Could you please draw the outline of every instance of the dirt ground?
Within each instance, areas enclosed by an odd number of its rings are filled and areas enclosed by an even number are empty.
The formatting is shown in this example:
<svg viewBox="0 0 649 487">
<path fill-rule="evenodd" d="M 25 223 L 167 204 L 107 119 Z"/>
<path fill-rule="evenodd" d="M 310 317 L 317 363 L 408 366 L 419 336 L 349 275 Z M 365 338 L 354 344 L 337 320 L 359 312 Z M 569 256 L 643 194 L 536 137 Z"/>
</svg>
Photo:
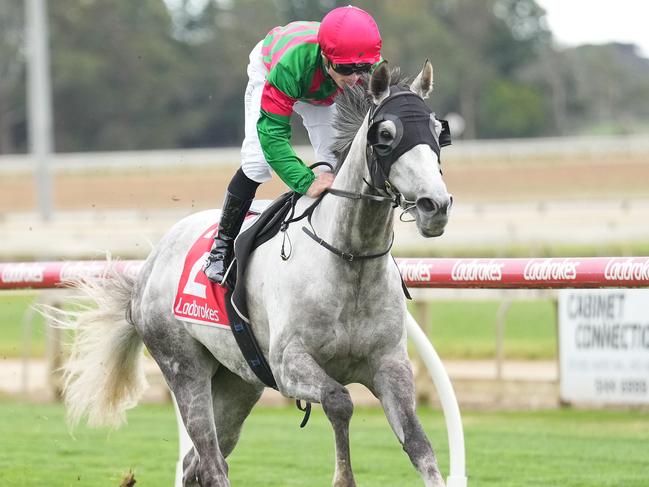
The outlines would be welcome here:
<svg viewBox="0 0 649 487">
<path fill-rule="evenodd" d="M 476 202 L 491 201 L 542 201 L 550 199 L 613 199 L 624 200 L 649 197 L 649 157 L 630 160 L 610 159 L 603 163 L 579 160 L 567 161 L 541 161 L 500 164 L 494 161 L 465 163 L 452 161 L 444 165 L 445 181 L 457 200 Z M 57 210 L 148 209 L 172 209 L 185 210 L 191 207 L 198 210 L 220 206 L 225 188 L 237 167 L 193 168 L 164 168 L 154 171 L 90 171 L 83 173 L 56 174 L 54 178 L 54 205 Z M 1 174 L 0 179 L 0 216 L 5 213 L 35 211 L 37 207 L 34 179 L 30 174 Z M 273 198 L 287 189 L 277 177 L 260 188 L 258 198 Z"/>
<path fill-rule="evenodd" d="M 555 408 L 559 406 L 558 385 L 558 365 L 556 361 L 507 361 L 503 363 L 503 373 L 501 378 L 497 377 L 495 360 L 444 360 L 444 364 L 453 383 L 457 399 L 463 408 L 474 410 Z M 0 398 L 6 396 L 36 402 L 47 402 L 56 399 L 56 380 L 52 381 L 48 363 L 42 359 L 32 359 L 27 365 L 18 359 L 0 358 Z M 147 358 L 145 362 L 145 372 L 149 385 L 141 402 L 165 402 L 170 400 L 168 389 L 156 364 Z M 426 369 L 416 360 L 415 365 L 415 376 L 418 402 L 439 406 L 437 394 Z M 356 406 L 379 406 L 378 400 L 364 387 L 359 384 L 351 384 L 348 388 Z M 293 404 L 291 400 L 282 397 L 277 391 L 266 389 L 259 404 L 270 406 Z"/>
</svg>

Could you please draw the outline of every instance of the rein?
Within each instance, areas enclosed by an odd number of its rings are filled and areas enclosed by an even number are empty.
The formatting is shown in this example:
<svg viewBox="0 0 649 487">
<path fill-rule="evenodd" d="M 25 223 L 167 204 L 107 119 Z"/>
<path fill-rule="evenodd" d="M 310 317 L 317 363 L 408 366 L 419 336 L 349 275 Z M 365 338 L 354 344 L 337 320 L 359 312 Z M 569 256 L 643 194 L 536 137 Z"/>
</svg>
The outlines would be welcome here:
<svg viewBox="0 0 649 487">
<path fill-rule="evenodd" d="M 294 198 L 292 202 L 290 217 L 281 224 L 280 230 L 283 234 L 283 240 L 280 255 L 283 260 L 288 260 L 292 252 L 292 244 L 290 238 L 286 232 L 290 224 L 306 218 L 311 229 L 310 230 L 303 225 L 302 230 L 317 243 L 344 260 L 348 262 L 377 258 L 386 255 L 391 250 L 394 240 L 394 233 L 393 231 L 390 244 L 386 250 L 382 252 L 374 254 L 358 255 L 343 251 L 330 244 L 318 236 L 311 222 L 312 215 L 315 209 L 320 203 L 327 193 L 337 196 L 353 199 L 367 199 L 373 201 L 393 201 L 386 197 L 357 193 L 353 193 L 345 191 L 328 189 L 327 191 L 317 198 L 315 202 L 305 209 L 301 215 L 294 217 L 296 201 L 300 198 Z M 288 253 L 286 249 L 287 242 L 289 246 Z"/>
<path fill-rule="evenodd" d="M 316 234 L 317 233 L 312 224 L 311 219 L 314 211 L 327 193 L 336 196 L 356 200 L 362 199 L 379 202 L 391 202 L 394 208 L 397 204 L 394 198 L 392 198 L 364 193 L 357 193 L 331 188 L 329 188 L 318 197 L 315 202 L 308 207 L 300 216 L 294 217 L 296 203 L 299 198 L 294 198 L 292 202 L 291 214 L 281 225 L 280 230 L 283 234 L 283 240 L 280 255 L 283 260 L 290 258 L 292 247 L 291 241 L 286 232 L 290 224 L 306 218 L 310 229 L 303 225 L 302 230 L 317 243 L 335 255 L 348 262 L 371 259 L 381 257 L 389 253 L 394 243 L 394 231 L 392 234 L 390 244 L 386 250 L 375 254 L 366 254 L 360 255 L 343 251 L 330 244 Z M 309 167 L 312 169 L 319 166 L 327 166 L 333 171 L 333 166 L 327 162 L 319 162 Z M 288 254 L 286 251 L 286 241 L 289 245 L 289 249 Z"/>
</svg>

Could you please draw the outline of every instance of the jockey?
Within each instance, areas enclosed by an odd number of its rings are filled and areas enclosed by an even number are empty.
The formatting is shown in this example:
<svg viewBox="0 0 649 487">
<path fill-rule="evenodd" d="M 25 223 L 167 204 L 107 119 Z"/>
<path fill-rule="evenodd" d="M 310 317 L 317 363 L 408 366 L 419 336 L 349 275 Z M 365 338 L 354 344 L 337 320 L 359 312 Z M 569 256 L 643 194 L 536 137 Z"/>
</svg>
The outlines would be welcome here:
<svg viewBox="0 0 649 487">
<path fill-rule="evenodd" d="M 333 121 L 335 110 L 334 99 L 344 86 L 354 84 L 380 60 L 381 39 L 377 24 L 367 12 L 355 7 L 349 6 L 333 9 L 320 22 L 298 21 L 274 28 L 252 50 L 247 71 L 249 79 L 245 94 L 245 136 L 241 151 L 242 163 L 229 184 L 225 197 L 218 230 L 203 271 L 211 281 L 221 285 L 231 261 L 234 242 L 259 185 L 270 179 L 273 170 L 294 191 L 315 198 L 332 185 L 334 177 L 329 171 L 315 173 L 298 158 L 290 143 L 291 131 L 290 119 L 294 111 L 301 116 L 316 154 L 316 160 L 328 162 L 335 166 L 336 161 L 329 147 L 335 136 Z"/>
</svg>

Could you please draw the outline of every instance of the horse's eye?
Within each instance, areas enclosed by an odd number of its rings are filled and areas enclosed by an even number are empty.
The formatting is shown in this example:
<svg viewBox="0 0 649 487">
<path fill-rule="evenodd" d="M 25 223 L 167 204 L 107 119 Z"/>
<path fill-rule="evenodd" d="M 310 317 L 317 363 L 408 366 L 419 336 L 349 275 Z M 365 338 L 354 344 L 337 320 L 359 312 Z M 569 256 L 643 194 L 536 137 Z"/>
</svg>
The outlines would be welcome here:
<svg viewBox="0 0 649 487">
<path fill-rule="evenodd" d="M 386 129 L 384 129 L 380 131 L 380 137 L 386 139 L 390 139 L 392 138 L 392 134 Z"/>
</svg>

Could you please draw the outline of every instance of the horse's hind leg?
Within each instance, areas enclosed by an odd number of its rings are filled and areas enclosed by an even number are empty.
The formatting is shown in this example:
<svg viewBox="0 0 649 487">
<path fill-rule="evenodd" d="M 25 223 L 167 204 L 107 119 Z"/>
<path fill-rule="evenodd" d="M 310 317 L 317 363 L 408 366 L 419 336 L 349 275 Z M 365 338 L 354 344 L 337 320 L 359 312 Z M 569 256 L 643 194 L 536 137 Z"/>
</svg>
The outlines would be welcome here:
<svg viewBox="0 0 649 487">
<path fill-rule="evenodd" d="M 184 424 L 198 454 L 198 462 L 191 466 L 191 454 L 187 455 L 183 463 L 186 467 L 183 478 L 183 485 L 195 485 L 197 478 L 202 487 L 230 487 L 227 475 L 228 468 L 220 449 L 213 415 L 211 385 L 212 378 L 219 365 L 212 355 L 199 343 L 187 334 L 171 332 L 172 327 L 166 328 L 159 327 L 155 333 L 147 336 L 145 342 L 150 352 L 155 359 L 176 399 Z"/>
<path fill-rule="evenodd" d="M 236 445 L 244 422 L 259 399 L 263 391 L 264 387 L 260 385 L 253 385 L 245 381 L 224 367 L 220 367 L 212 379 L 212 396 L 214 416 L 219 444 L 223 456 L 227 458 Z"/>
<path fill-rule="evenodd" d="M 353 411 L 353 404 L 349 393 L 347 389 L 327 375 L 311 356 L 296 346 L 288 345 L 281 354 L 282 360 L 280 368 L 281 373 L 277 375 L 280 392 L 288 397 L 293 397 L 312 402 L 320 403 L 334 430 L 336 457 L 336 466 L 333 483 L 334 487 L 351 487 L 355 486 L 351 465 L 349 443 L 349 426 Z"/>
<path fill-rule="evenodd" d="M 224 367 L 219 367 L 212 379 L 212 398 L 215 423 L 220 450 L 226 459 L 234 448 L 238 440 L 243 423 L 263 392 L 263 386 L 256 386 L 248 383 Z M 193 447 L 184 458 L 183 465 L 184 476 L 189 479 L 197 477 L 198 461 L 199 457 Z"/>
<path fill-rule="evenodd" d="M 381 401 L 387 418 L 393 430 L 427 487 L 441 487 L 445 485 L 438 468 L 436 458 L 415 411 L 415 396 L 413 376 L 410 363 L 406 357 L 398 357 L 384 360 L 380 363 L 374 375 L 372 384 L 366 384 Z"/>
</svg>

